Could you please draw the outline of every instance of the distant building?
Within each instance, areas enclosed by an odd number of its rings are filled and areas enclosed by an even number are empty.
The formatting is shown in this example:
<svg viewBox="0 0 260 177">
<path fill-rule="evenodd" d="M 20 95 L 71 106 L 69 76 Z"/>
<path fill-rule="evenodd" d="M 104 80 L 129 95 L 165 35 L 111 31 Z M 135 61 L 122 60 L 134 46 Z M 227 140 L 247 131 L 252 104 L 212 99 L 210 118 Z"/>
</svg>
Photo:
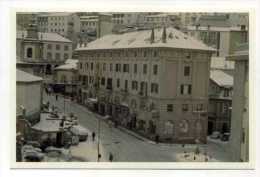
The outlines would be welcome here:
<svg viewBox="0 0 260 177">
<path fill-rule="evenodd" d="M 16 42 L 17 67 L 23 70 L 26 70 L 36 75 L 45 76 L 45 74 L 51 74 L 52 70 L 54 67 L 64 63 L 64 61 L 72 56 L 72 43 L 70 40 L 63 37 L 58 34 L 54 33 L 38 32 L 36 25 L 30 24 L 26 31 L 17 31 Z"/>
<path fill-rule="evenodd" d="M 179 16 L 171 14 L 164 13 L 160 13 L 162 14 L 150 15 L 145 16 L 145 18 L 144 22 L 146 26 L 155 27 L 172 26 L 180 27 L 181 24 Z"/>
<path fill-rule="evenodd" d="M 40 77 L 38 77 L 17 69 L 16 72 L 16 115 L 17 117 L 21 116 L 26 119 L 31 123 L 35 123 L 39 121 L 39 116 L 41 108 L 42 100 L 42 85 L 43 79 Z"/>
<path fill-rule="evenodd" d="M 215 69 L 211 69 L 210 74 L 209 98 L 209 103 L 208 124 L 208 133 L 209 135 L 213 133 L 215 131 L 217 131 L 221 133 L 226 133 L 230 132 L 231 118 L 232 97 L 233 87 L 233 76 L 231 76 L 221 70 Z"/>
<path fill-rule="evenodd" d="M 181 20 L 182 27 L 191 26 L 195 25 L 202 15 L 209 14 L 207 13 L 201 13 L 193 12 L 189 13 L 185 12 L 181 12 L 178 14 Z"/>
<path fill-rule="evenodd" d="M 68 95 L 72 96 L 76 96 L 77 91 L 78 75 L 78 70 L 77 66 L 78 60 L 71 59 L 67 59 L 69 60 L 66 60 L 65 64 L 59 66 L 54 69 L 53 79 L 53 83 L 52 85 L 54 92 L 59 92 Z"/>
<path fill-rule="evenodd" d="M 233 160 L 238 161 L 249 162 L 249 54 L 248 43 L 239 45 L 235 53 L 226 57 L 230 60 L 235 62 L 234 86 L 233 97 L 231 127 L 230 151 L 233 156 Z"/>
<path fill-rule="evenodd" d="M 36 19 L 37 13 L 27 12 L 17 12 L 16 17 L 16 29 L 19 30 L 26 30 L 28 26 L 31 22 L 31 21 Z"/>
<path fill-rule="evenodd" d="M 207 26 L 224 27 L 241 27 L 245 26 L 248 27 L 249 25 L 249 17 L 248 13 L 214 13 L 212 14 L 202 15 L 199 19 L 195 24 L 196 25 L 207 27 Z"/>
<path fill-rule="evenodd" d="M 73 46 L 75 47 L 77 43 L 77 38 L 80 31 L 80 22 L 79 17 L 76 13 L 64 12 L 58 12 L 54 13 L 46 13 L 38 14 L 37 17 L 37 23 L 38 31 L 41 32 L 52 33 L 56 33 L 71 40 L 73 42 Z"/>
<path fill-rule="evenodd" d="M 214 56 L 221 57 L 225 57 L 228 55 L 233 53 L 238 43 L 243 43 L 248 42 L 248 30 L 249 29 L 244 26 L 238 27 L 228 27 L 206 26 L 207 27 L 203 26 L 196 25 L 198 26 L 187 26 L 187 28 L 183 31 L 191 36 L 192 36 L 202 41 L 206 44 L 218 50 Z"/>
<path fill-rule="evenodd" d="M 120 34 L 107 35 L 88 44 L 79 46 L 76 50 L 79 56 L 79 74 L 81 86 L 78 93 L 81 102 L 92 101 L 98 102 L 97 108 L 99 113 L 103 115 L 107 114 L 112 116 L 114 121 L 120 124 L 151 138 L 159 135 L 161 141 L 167 141 L 187 143 L 202 142 L 206 142 L 207 132 L 208 93 L 210 70 L 210 60 L 213 49 L 173 28 L 159 28 L 161 29 L 146 30 Z"/>
<path fill-rule="evenodd" d="M 81 41 L 79 42 L 87 41 L 85 42 L 91 41 L 97 38 L 99 38 L 107 34 L 111 34 L 112 32 L 113 25 L 111 20 L 112 16 L 111 14 L 99 13 L 97 15 L 81 16 L 80 19 L 80 35 Z"/>
<path fill-rule="evenodd" d="M 210 65 L 211 70 L 218 70 L 222 71 L 227 74 L 231 76 L 233 76 L 234 75 L 235 63 L 234 61 L 230 61 L 225 58 L 226 57 L 212 57 L 211 60 L 211 67 Z"/>
</svg>

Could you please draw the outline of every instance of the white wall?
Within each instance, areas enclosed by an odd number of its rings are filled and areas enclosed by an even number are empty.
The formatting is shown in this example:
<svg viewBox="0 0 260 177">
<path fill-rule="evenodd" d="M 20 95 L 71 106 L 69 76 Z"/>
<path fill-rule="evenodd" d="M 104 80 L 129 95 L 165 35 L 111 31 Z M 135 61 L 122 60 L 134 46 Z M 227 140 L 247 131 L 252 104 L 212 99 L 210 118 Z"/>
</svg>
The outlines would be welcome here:
<svg viewBox="0 0 260 177">
<path fill-rule="evenodd" d="M 35 82 L 26 84 L 24 83 L 19 83 L 18 81 L 16 89 L 16 114 L 20 114 L 22 113 L 20 108 L 21 104 L 26 110 L 26 115 L 29 116 L 40 111 L 41 103 L 41 82 Z"/>
</svg>

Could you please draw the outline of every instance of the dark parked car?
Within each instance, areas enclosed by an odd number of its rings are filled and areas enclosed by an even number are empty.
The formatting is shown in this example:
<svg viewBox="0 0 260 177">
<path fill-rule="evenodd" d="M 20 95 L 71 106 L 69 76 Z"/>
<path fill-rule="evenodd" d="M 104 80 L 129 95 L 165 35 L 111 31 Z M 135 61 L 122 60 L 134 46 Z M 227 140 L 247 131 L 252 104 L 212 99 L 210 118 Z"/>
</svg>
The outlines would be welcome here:
<svg viewBox="0 0 260 177">
<path fill-rule="evenodd" d="M 221 141 L 229 141 L 230 133 L 224 133 L 221 138 Z"/>
</svg>

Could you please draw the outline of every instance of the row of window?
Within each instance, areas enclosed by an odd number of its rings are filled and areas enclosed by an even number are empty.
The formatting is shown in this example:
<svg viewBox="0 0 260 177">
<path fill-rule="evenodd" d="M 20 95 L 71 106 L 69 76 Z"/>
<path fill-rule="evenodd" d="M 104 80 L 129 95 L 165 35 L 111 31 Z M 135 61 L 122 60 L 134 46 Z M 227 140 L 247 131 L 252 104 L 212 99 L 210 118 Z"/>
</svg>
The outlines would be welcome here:
<svg viewBox="0 0 260 177">
<path fill-rule="evenodd" d="M 81 22 L 81 26 L 96 26 L 96 22 Z"/>
<path fill-rule="evenodd" d="M 64 26 L 66 24 L 62 23 L 50 23 L 51 26 L 60 26 L 60 25 Z"/>
<path fill-rule="evenodd" d="M 181 107 L 183 113 L 184 112 L 188 112 L 191 108 L 190 107 L 194 105 L 184 104 L 182 104 L 182 109 Z M 197 104 L 195 108 L 194 106 L 193 109 L 195 111 L 203 111 L 204 107 L 203 109 L 203 104 Z M 174 110 L 174 105 L 172 104 L 167 104 L 167 112 L 173 112 Z"/>
<path fill-rule="evenodd" d="M 121 71 L 125 73 L 129 73 L 130 71 L 130 64 L 124 64 L 116 63 L 115 66 L 115 71 L 117 72 L 121 72 Z M 142 70 L 143 74 L 147 74 L 148 69 L 148 65 L 147 64 L 143 64 Z M 153 74 L 156 75 L 158 74 L 158 65 L 156 64 L 154 65 L 153 66 Z M 135 75 L 138 71 L 138 66 L 137 64 L 133 64 L 133 73 L 135 73 Z M 105 71 L 107 70 L 107 65 L 108 64 L 104 63 L 102 65 L 102 70 Z M 94 69 L 94 64 L 92 63 L 90 63 L 90 70 L 93 71 Z M 87 70 L 89 69 L 89 63 L 85 63 L 85 67 L 84 69 Z M 109 68 L 110 71 L 113 71 L 113 65 L 114 64 L 110 63 Z M 83 68 L 83 64 L 81 62 L 79 65 L 79 69 L 83 69 Z M 97 62 L 96 67 L 98 69 L 99 69 L 99 65 Z M 122 69 L 121 67 L 122 65 Z"/>
<path fill-rule="evenodd" d="M 51 32 L 64 32 L 66 30 L 62 29 L 50 29 Z"/>
<path fill-rule="evenodd" d="M 138 81 L 132 81 L 132 85 L 131 86 L 132 90 L 136 90 L 137 91 L 140 89 L 141 93 L 142 92 L 147 92 L 147 83 L 143 82 L 138 83 Z M 94 81 L 94 77 L 92 76 L 80 76 L 79 81 L 82 77 L 82 80 L 84 85 L 88 83 L 93 83 Z M 159 85 L 156 83 L 151 83 L 151 93 L 158 94 L 159 90 Z M 107 78 L 107 86 L 108 89 L 112 89 L 112 82 L 113 82 L 112 78 Z M 124 80 L 124 90 L 127 91 L 129 87 L 128 84 L 128 80 Z M 102 77 L 100 83 L 103 87 L 104 86 L 106 85 L 106 78 L 104 77 Z M 116 81 L 116 87 L 119 88 L 121 87 L 121 81 L 122 80 L 118 79 Z M 140 88 L 139 88 L 139 86 L 140 84 Z"/>
<path fill-rule="evenodd" d="M 50 20 L 64 20 L 64 17 L 50 17 Z"/>
<path fill-rule="evenodd" d="M 89 54 L 88 57 L 95 57 L 93 56 L 98 57 L 128 57 L 132 56 L 137 57 L 141 56 L 146 57 L 158 57 L 158 51 L 150 50 L 143 50 L 141 51 L 122 51 L 106 52 L 99 52 L 94 54 L 94 52 Z M 133 40 L 129 40 L 129 43 L 134 42 L 134 38 Z M 114 41 L 114 43 L 116 43 L 119 41 Z"/>
<path fill-rule="evenodd" d="M 57 44 L 56 43 L 55 48 L 56 50 L 60 50 L 61 49 L 61 45 Z M 64 45 L 64 51 L 68 51 L 69 50 L 69 46 L 68 45 Z M 47 49 L 51 50 L 53 46 L 52 44 L 48 44 L 47 47 Z"/>
<path fill-rule="evenodd" d="M 55 58 L 56 60 L 60 60 L 61 58 L 61 54 L 59 53 L 55 53 Z M 47 55 L 47 59 L 52 59 L 53 57 L 51 52 L 48 52 Z M 68 53 L 64 53 L 64 58 L 65 60 L 69 58 L 69 54 Z"/>
</svg>

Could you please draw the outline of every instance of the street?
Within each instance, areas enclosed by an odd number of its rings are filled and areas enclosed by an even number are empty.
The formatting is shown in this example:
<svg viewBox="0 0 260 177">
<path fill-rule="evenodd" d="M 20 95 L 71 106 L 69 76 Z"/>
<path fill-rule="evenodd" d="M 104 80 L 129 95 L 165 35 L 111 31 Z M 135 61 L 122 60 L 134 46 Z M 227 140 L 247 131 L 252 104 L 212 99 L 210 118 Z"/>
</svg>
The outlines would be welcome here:
<svg viewBox="0 0 260 177">
<path fill-rule="evenodd" d="M 179 158 L 184 151 L 189 152 L 194 152 L 196 145 L 185 145 L 184 149 L 181 144 L 155 144 L 148 141 L 144 141 L 137 138 L 117 128 L 112 127 L 108 125 L 108 124 L 101 120 L 100 129 L 100 151 L 102 156 L 100 161 L 109 161 L 109 153 L 112 153 L 114 158 L 113 161 L 128 162 L 169 162 L 184 161 Z M 98 136 L 98 118 L 93 113 L 83 106 L 71 101 L 65 98 L 65 103 L 63 97 L 59 95 L 57 102 L 54 96 L 47 96 L 45 93 L 43 99 L 45 102 L 49 101 L 51 106 L 53 105 L 58 107 L 59 111 L 63 112 L 65 110 L 66 113 L 74 113 L 78 118 L 80 124 L 89 130 L 89 138 L 87 142 L 80 143 L 78 146 L 73 146 L 72 149 L 76 154 L 83 155 L 87 156 L 88 161 L 97 161 L 97 140 L 94 142 L 92 142 L 91 132 L 92 134 L 93 130 L 96 134 L 96 140 Z M 219 161 L 226 162 L 230 159 L 225 149 L 228 144 L 219 143 L 211 142 L 209 141 L 207 145 L 199 145 L 201 152 L 203 153 L 206 151 L 211 157 L 213 159 L 208 161 Z"/>
</svg>

